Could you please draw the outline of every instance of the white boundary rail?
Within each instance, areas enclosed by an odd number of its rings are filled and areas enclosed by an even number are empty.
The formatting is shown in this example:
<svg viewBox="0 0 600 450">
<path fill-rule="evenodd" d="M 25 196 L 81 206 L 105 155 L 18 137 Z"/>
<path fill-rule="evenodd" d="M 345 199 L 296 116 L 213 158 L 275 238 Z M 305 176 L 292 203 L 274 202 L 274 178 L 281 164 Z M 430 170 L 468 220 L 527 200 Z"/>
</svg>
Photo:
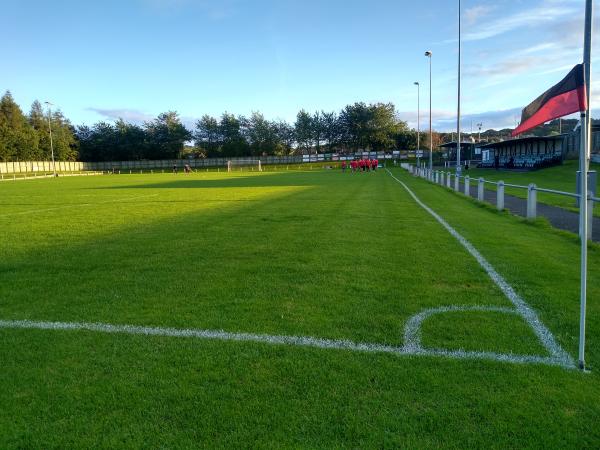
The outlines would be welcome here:
<svg viewBox="0 0 600 450">
<path fill-rule="evenodd" d="M 570 197 L 580 200 L 581 195 L 575 193 L 538 187 L 537 185 L 532 183 L 527 186 L 508 183 L 501 181 L 496 182 L 487 180 L 483 178 L 471 178 L 467 175 L 460 175 L 449 171 L 431 170 L 414 166 L 409 164 L 403 163 L 401 167 L 414 175 L 425 179 L 433 183 L 443 185 L 444 177 L 447 181 L 445 186 L 449 188 L 453 185 L 455 191 L 459 192 L 460 180 L 463 179 L 464 190 L 464 194 L 470 197 L 470 182 L 473 180 L 477 182 L 478 189 L 477 200 L 484 203 L 485 184 L 496 185 L 496 206 L 498 210 L 503 210 L 505 203 L 505 187 L 509 187 L 519 189 L 527 190 L 527 219 L 534 220 L 537 216 L 537 192 L 541 192 Z M 588 220 L 587 235 L 590 240 L 592 236 L 593 214 L 594 202 L 600 202 L 600 198 L 595 196 L 596 193 L 591 188 L 588 192 Z M 435 180 L 443 180 L 440 182 Z M 450 181 L 454 179 L 453 183 Z"/>
</svg>

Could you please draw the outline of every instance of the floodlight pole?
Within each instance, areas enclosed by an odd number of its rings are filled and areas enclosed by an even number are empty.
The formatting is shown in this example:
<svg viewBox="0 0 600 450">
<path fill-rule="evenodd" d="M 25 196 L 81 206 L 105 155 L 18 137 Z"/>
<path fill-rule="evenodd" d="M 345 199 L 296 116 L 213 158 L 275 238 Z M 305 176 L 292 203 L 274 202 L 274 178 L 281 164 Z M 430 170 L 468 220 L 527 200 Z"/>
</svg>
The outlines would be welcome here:
<svg viewBox="0 0 600 450">
<path fill-rule="evenodd" d="M 51 155 L 53 172 L 53 176 L 56 177 L 57 176 L 56 172 L 54 155 L 53 148 L 53 143 L 51 125 L 51 107 L 53 104 L 47 101 L 46 100 L 45 104 L 48 105 L 48 120 L 49 132 L 51 151 Z"/>
<path fill-rule="evenodd" d="M 587 289 L 587 255 L 588 233 L 588 175 L 590 151 L 591 123 L 590 111 L 591 85 L 591 56 L 592 38 L 593 4 L 592 0 L 586 0 L 583 60 L 587 102 L 586 110 L 581 112 L 581 119 L 580 126 L 581 138 L 579 163 L 580 167 L 580 230 L 581 252 L 580 295 L 580 326 L 578 362 L 580 369 L 585 370 L 585 332 Z"/>
<path fill-rule="evenodd" d="M 432 51 L 426 51 L 425 54 L 429 59 L 429 129 L 430 147 L 429 164 L 429 168 L 431 171 L 433 170 L 432 163 L 433 141 L 432 130 Z"/>
<path fill-rule="evenodd" d="M 457 113 L 457 164 L 456 171 L 460 176 L 461 169 L 460 165 L 461 161 L 461 126 L 460 122 L 461 118 L 461 0 L 458 0 L 458 90 Z"/>
<path fill-rule="evenodd" d="M 420 83 L 418 82 L 413 82 L 415 83 L 413 84 L 417 86 L 418 100 L 418 104 L 417 125 L 417 154 L 418 164 L 420 167 L 420 156 L 419 158 L 420 152 Z"/>
</svg>

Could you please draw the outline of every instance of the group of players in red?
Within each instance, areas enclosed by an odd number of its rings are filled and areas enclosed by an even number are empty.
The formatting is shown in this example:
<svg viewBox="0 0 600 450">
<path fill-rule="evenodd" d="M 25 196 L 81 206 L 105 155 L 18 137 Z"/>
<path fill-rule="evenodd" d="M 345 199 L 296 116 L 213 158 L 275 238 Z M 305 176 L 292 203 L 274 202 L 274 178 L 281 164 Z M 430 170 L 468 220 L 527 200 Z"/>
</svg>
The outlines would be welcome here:
<svg viewBox="0 0 600 450">
<path fill-rule="evenodd" d="M 378 159 L 366 159 L 362 158 L 364 159 L 353 160 L 350 162 L 350 166 L 352 173 L 363 171 L 364 172 L 372 171 L 376 171 L 378 164 Z M 348 166 L 345 160 L 342 164 L 342 170 L 345 172 Z"/>
</svg>

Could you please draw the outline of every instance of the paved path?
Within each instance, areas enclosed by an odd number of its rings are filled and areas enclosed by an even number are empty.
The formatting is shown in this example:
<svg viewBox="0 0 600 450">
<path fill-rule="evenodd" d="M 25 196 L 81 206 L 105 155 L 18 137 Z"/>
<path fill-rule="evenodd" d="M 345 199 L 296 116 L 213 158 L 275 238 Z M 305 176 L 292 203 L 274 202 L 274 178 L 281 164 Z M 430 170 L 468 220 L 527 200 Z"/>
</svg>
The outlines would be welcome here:
<svg viewBox="0 0 600 450">
<path fill-rule="evenodd" d="M 579 214 L 559 207 L 537 202 L 537 215 L 547 218 L 554 227 L 577 234 L 579 229 Z M 505 208 L 519 216 L 526 217 L 527 207 L 527 203 L 526 199 L 521 198 L 505 194 Z M 596 242 L 600 242 L 600 217 L 593 217 L 592 240 Z M 484 196 L 485 201 L 496 206 L 496 191 L 485 189 Z M 477 199 L 477 179 L 475 183 L 471 182 L 470 187 L 471 196 Z M 460 191 L 464 194 L 464 183 L 460 182 Z M 454 186 L 454 180 L 452 180 L 452 186 Z"/>
</svg>

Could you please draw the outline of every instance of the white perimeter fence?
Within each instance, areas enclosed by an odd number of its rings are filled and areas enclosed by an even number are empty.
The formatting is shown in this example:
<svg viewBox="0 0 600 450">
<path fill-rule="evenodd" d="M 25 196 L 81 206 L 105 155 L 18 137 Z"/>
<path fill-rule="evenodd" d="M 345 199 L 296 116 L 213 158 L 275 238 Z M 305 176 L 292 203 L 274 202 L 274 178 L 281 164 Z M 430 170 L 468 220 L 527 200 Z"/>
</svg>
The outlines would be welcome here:
<svg viewBox="0 0 600 450">
<path fill-rule="evenodd" d="M 245 164 L 251 164 L 254 160 L 257 166 L 260 158 L 261 164 L 282 164 L 303 163 L 302 156 L 298 157 L 291 157 L 223 158 L 191 159 L 161 160 L 121 161 L 93 162 L 55 161 L 55 167 L 57 172 L 103 171 L 141 169 L 172 169 L 173 165 L 181 169 L 185 164 L 189 165 L 193 168 L 216 167 L 226 167 L 229 160 L 233 161 L 235 165 L 237 161 L 243 162 Z M 9 174 L 44 173 L 53 172 L 53 166 L 51 161 L 31 161 L 27 162 L 0 162 L 0 174 Z"/>
<path fill-rule="evenodd" d="M 83 162 L 56 161 L 56 172 L 105 171 L 152 169 L 172 169 L 174 165 L 180 169 L 187 165 L 193 168 L 208 168 L 227 167 L 230 160 L 232 166 L 249 165 L 258 165 L 260 160 L 261 165 L 283 165 L 309 163 L 330 163 L 334 164 L 343 161 L 361 157 L 377 158 L 383 161 L 400 157 L 399 151 L 397 156 L 390 153 L 363 152 L 348 155 L 336 154 L 300 155 L 296 156 L 263 156 L 195 159 L 151 160 L 127 161 Z M 39 161 L 17 162 L 0 162 L 0 174 L 19 174 L 41 172 L 53 172 L 52 161 Z"/>
<path fill-rule="evenodd" d="M 499 211 L 504 210 L 505 198 L 505 187 L 509 187 L 519 189 L 523 189 L 527 191 L 527 201 L 526 218 L 532 220 L 537 217 L 537 192 L 542 192 L 575 198 L 578 203 L 580 201 L 581 195 L 574 193 L 538 187 L 533 182 L 527 186 L 507 183 L 503 181 L 489 181 L 482 178 L 470 178 L 468 175 L 464 176 L 449 171 L 435 170 L 430 170 L 427 168 L 422 168 L 402 162 L 401 167 L 414 175 L 430 181 L 432 183 L 460 192 L 460 181 L 462 178 L 464 193 L 467 196 L 471 196 L 470 182 L 477 183 L 477 200 L 481 202 L 485 202 L 485 184 L 496 186 L 496 206 Z M 596 197 L 595 187 L 595 183 L 590 183 L 590 188 L 587 195 L 588 207 L 588 237 L 590 240 L 592 236 L 593 214 L 594 202 L 600 202 L 600 198 Z"/>
</svg>

